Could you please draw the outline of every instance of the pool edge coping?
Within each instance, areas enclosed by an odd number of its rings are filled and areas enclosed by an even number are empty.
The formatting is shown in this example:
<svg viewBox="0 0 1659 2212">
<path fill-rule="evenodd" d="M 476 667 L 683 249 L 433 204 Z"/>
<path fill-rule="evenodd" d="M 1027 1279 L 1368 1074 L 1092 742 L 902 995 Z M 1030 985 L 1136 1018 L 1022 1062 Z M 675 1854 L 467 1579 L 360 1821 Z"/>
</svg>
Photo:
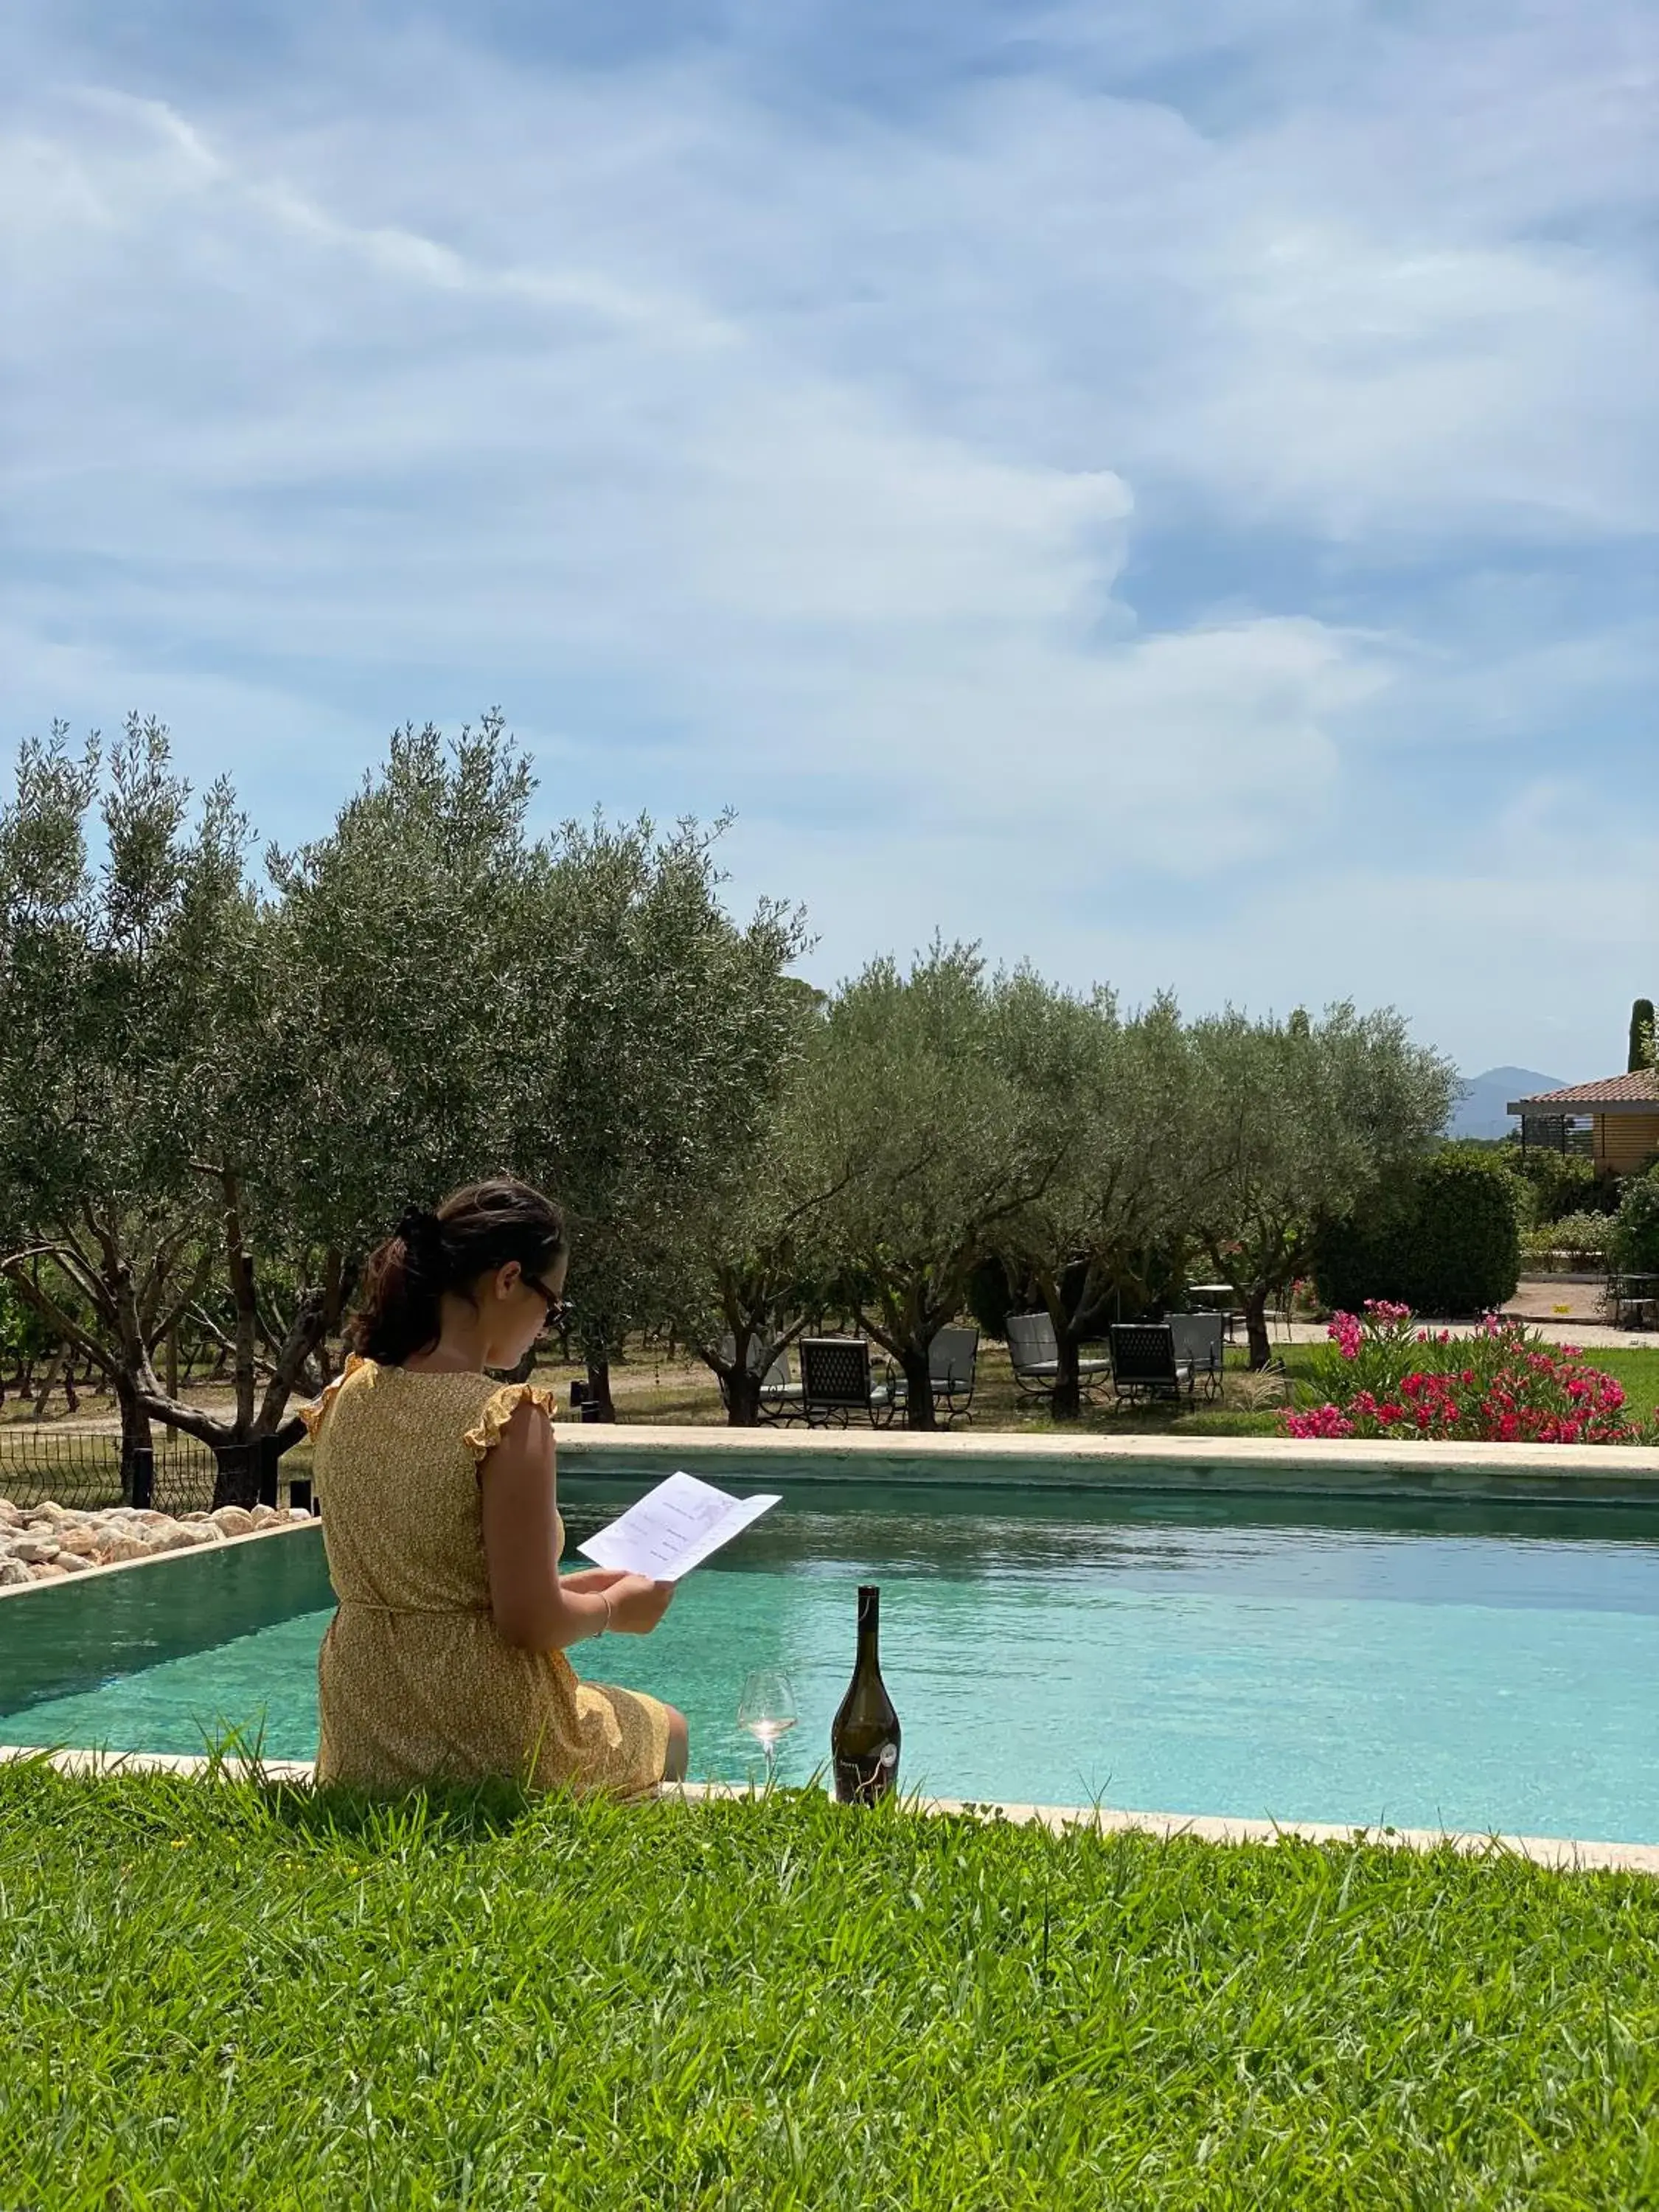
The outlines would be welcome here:
<svg viewBox="0 0 1659 2212">
<path fill-rule="evenodd" d="M 1443 1470 L 1611 1473 L 1659 1483 L 1659 1447 L 1503 1443 L 1307 1439 L 1260 1436 L 1190 1439 L 1182 1436 L 1026 1433 L 1018 1431 L 805 1430 L 792 1425 L 747 1429 L 711 1425 L 558 1423 L 555 1429 L 559 1454 L 573 1463 L 631 1449 L 661 1454 L 700 1449 L 764 1457 L 806 1451 L 829 1458 L 873 1456 L 970 1460 L 1030 1457 L 1079 1463 L 1173 1462 L 1180 1465 L 1404 1472 Z"/>
<path fill-rule="evenodd" d="M 145 1557 L 88 1565 L 79 1572 L 30 1583 L 0 1586 L 0 1601 L 27 1597 L 39 1592 L 85 1584 L 94 1578 L 150 1566 L 193 1555 L 216 1554 L 235 1547 L 301 1533 L 320 1525 L 315 1515 L 304 1521 L 295 1521 L 222 1538 L 205 1546 L 193 1545 L 148 1553 Z"/>
<path fill-rule="evenodd" d="M 1470 1857 L 1493 1854 L 1517 1857 L 1554 1872 L 1619 1871 L 1659 1877 L 1659 1845 L 1456 1831 L 1128 1810 L 1097 1806 L 1048 1806 L 1025 1802 L 916 1797 L 905 1807 L 926 1817 L 968 1816 L 982 1821 L 1043 1826 L 1054 1834 L 1083 1828 L 1104 1835 L 1139 1833 L 1163 1843 L 1188 1839 L 1219 1846 L 1301 1841 L 1316 1844 L 1346 1844 L 1425 1852 L 1449 1847 Z M 201 1755 L 65 1748 L 58 1750 L 0 1745 L 0 1765 L 35 1761 L 75 1778 L 104 1780 L 127 1774 L 167 1773 L 200 1780 L 222 1774 L 313 1787 L 314 1766 L 309 1761 L 220 1759 Z M 752 1802 L 754 1790 L 721 1783 L 665 1784 L 655 1802 L 700 1804 Z"/>
</svg>

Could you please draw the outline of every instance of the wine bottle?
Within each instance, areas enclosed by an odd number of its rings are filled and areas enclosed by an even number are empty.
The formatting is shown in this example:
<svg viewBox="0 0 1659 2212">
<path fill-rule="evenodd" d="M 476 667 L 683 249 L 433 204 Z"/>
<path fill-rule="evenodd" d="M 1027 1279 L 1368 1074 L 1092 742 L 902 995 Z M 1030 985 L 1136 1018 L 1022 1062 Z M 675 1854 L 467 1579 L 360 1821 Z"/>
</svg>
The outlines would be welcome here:
<svg viewBox="0 0 1659 2212">
<path fill-rule="evenodd" d="M 882 1679 L 878 1656 L 879 1591 L 877 1586 L 860 1586 L 858 1594 L 858 1637 L 856 1662 L 849 1685 L 831 1726 L 831 1745 L 834 1795 L 840 1802 L 871 1804 L 896 1788 L 901 1736 L 899 1718 Z"/>
</svg>

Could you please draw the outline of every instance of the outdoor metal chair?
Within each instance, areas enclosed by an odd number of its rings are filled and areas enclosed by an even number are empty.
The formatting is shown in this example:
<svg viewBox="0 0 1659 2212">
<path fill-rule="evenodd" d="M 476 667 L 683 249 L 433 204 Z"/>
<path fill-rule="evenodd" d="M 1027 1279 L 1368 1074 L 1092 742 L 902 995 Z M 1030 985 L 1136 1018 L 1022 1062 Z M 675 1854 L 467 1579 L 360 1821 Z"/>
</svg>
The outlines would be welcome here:
<svg viewBox="0 0 1659 2212">
<path fill-rule="evenodd" d="M 1112 1324 L 1110 1336 L 1114 1391 L 1118 1397 L 1176 1396 L 1183 1388 L 1191 1395 L 1194 1376 L 1192 1362 L 1177 1357 L 1170 1323 L 1136 1322 Z"/>
<path fill-rule="evenodd" d="M 1045 1311 L 1007 1316 L 1005 1327 L 1013 1376 L 1018 1389 L 1029 1395 L 1051 1395 L 1059 1374 L 1057 1343 L 1052 1317 Z M 1079 1359 L 1079 1381 L 1085 1395 L 1091 1395 L 1109 1379 L 1112 1372 L 1110 1359 L 1096 1357 Z"/>
<path fill-rule="evenodd" d="M 1190 1363 L 1194 1378 L 1202 1377 L 1207 1396 L 1215 1397 L 1221 1389 L 1226 1317 L 1217 1312 L 1188 1314 L 1172 1314 L 1168 1318 L 1176 1358 Z"/>
<path fill-rule="evenodd" d="M 843 1337 L 805 1338 L 800 1340 L 801 1412 L 808 1425 L 846 1425 L 854 1413 L 866 1419 L 872 1427 L 890 1425 L 896 1401 L 891 1384 L 872 1380 L 869 1343 L 865 1339 Z"/>
<path fill-rule="evenodd" d="M 976 1359 L 980 1333 L 977 1328 L 948 1327 L 937 1331 L 929 1346 L 930 1386 L 936 1415 L 949 1427 L 958 1419 L 969 1420 L 976 1376 Z M 890 1386 L 894 1407 L 902 1407 L 908 1404 L 908 1386 L 902 1376 L 895 1376 Z"/>
<path fill-rule="evenodd" d="M 930 1379 L 936 1413 L 941 1413 L 948 1426 L 958 1419 L 969 1419 L 976 1376 L 976 1364 L 980 1332 L 977 1328 L 952 1326 L 943 1328 L 935 1334 L 929 1347 Z"/>
</svg>

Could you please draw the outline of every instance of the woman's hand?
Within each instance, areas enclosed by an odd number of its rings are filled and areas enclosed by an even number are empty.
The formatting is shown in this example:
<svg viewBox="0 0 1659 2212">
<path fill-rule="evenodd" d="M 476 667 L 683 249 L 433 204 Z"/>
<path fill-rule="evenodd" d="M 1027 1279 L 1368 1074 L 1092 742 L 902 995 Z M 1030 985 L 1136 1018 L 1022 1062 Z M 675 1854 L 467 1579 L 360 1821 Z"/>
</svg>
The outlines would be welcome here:
<svg viewBox="0 0 1659 2212">
<path fill-rule="evenodd" d="M 618 1583 L 627 1578 L 625 1571 L 595 1566 L 562 1575 L 561 1584 L 564 1592 L 587 1595 L 610 1594 Z"/>
<path fill-rule="evenodd" d="M 673 1595 L 674 1583 L 635 1574 L 618 1574 L 604 1593 L 611 1607 L 608 1626 L 615 1632 L 641 1635 L 652 1631 L 665 1615 Z"/>
</svg>

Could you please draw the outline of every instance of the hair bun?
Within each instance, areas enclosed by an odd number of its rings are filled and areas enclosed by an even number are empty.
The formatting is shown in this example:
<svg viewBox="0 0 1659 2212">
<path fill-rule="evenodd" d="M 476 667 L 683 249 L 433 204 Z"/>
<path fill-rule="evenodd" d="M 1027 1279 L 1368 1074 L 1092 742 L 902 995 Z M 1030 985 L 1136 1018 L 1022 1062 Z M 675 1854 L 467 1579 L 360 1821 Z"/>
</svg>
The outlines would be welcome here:
<svg viewBox="0 0 1659 2212">
<path fill-rule="evenodd" d="M 443 1239 L 442 1225 L 437 1215 L 428 1208 L 412 1206 L 405 1209 L 398 1224 L 396 1233 L 404 1243 L 410 1257 L 418 1265 L 427 1264 L 441 1255 Z"/>
</svg>

